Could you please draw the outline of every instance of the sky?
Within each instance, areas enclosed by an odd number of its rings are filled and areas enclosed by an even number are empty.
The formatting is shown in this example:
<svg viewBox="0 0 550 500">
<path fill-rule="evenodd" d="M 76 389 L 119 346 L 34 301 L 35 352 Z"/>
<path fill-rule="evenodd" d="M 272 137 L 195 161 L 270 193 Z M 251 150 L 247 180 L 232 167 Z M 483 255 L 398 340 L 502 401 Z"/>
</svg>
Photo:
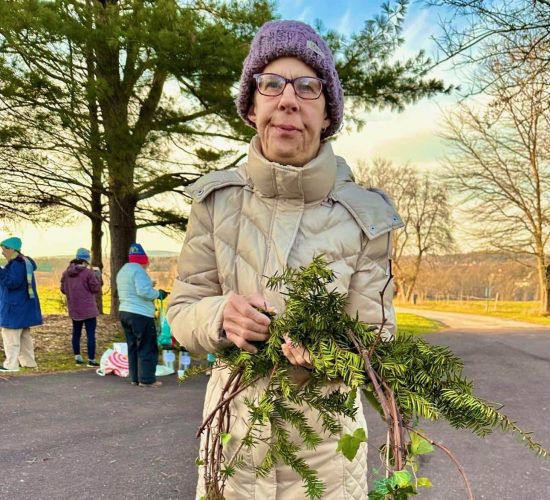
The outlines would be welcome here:
<svg viewBox="0 0 550 500">
<path fill-rule="evenodd" d="M 360 132 L 341 132 L 333 143 L 335 153 L 343 157 L 352 165 L 361 160 L 369 162 L 376 158 L 390 159 L 397 165 L 408 163 L 415 165 L 421 170 L 437 171 L 440 159 L 445 153 L 444 143 L 437 135 L 443 112 L 452 108 L 456 101 L 457 97 L 439 96 L 408 106 L 404 112 L 378 111 L 371 112 L 364 116 L 366 124 Z M 381 0 L 278 0 L 278 12 L 283 19 L 297 19 L 311 24 L 320 19 L 326 28 L 333 29 L 348 35 L 361 29 L 365 21 L 380 12 Z M 0 230 L 0 239 L 16 233 L 23 239 L 23 253 L 33 256 L 71 255 L 78 247 L 90 247 L 88 220 L 78 220 L 74 224 L 61 227 L 35 227 L 28 223 Z M 412 2 L 406 20 L 404 32 L 405 44 L 398 55 L 404 58 L 424 49 L 428 55 L 435 55 L 435 47 L 430 37 L 437 28 L 437 16 L 433 10 L 422 9 L 418 2 Z M 138 240 L 147 249 L 180 252 L 183 236 L 173 239 L 154 229 L 147 229 L 138 231 Z M 449 70 L 438 68 L 431 76 L 443 79 L 446 84 L 458 84 L 456 75 Z M 109 242 L 107 236 L 103 242 L 104 254 L 108 253 Z"/>
</svg>

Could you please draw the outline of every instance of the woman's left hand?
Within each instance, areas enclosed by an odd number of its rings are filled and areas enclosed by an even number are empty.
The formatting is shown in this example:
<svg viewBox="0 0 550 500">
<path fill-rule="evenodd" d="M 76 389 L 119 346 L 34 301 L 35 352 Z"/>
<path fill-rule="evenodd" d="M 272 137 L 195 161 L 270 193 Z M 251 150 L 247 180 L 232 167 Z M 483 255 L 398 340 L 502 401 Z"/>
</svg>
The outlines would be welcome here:
<svg viewBox="0 0 550 500">
<path fill-rule="evenodd" d="M 284 340 L 286 341 L 282 345 L 282 349 L 283 353 L 292 365 L 296 366 L 300 366 L 309 369 L 313 368 L 311 361 L 311 357 L 309 351 L 303 346 L 294 344 L 289 337 L 285 335 Z"/>
</svg>

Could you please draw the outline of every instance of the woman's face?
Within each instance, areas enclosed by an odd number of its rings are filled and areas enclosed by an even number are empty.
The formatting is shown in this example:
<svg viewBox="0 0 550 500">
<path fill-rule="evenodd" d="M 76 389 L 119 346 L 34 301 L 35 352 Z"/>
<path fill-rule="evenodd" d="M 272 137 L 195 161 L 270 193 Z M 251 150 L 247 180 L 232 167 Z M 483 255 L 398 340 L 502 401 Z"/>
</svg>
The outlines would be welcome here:
<svg viewBox="0 0 550 500">
<path fill-rule="evenodd" d="M 284 165 L 303 166 L 316 156 L 320 145 L 321 130 L 330 126 L 330 121 L 325 111 L 326 105 L 324 93 L 317 99 L 311 100 L 302 99 L 296 95 L 292 85 L 287 83 L 282 94 L 277 96 L 263 96 L 256 90 L 253 104 L 249 112 L 248 117 L 256 126 L 260 140 L 263 154 L 268 160 Z M 314 70 L 299 59 L 292 57 L 283 57 L 273 61 L 264 68 L 262 73 L 274 73 L 292 79 L 302 76 L 317 76 Z"/>
<path fill-rule="evenodd" d="M 2 254 L 7 261 L 10 261 L 16 255 L 16 251 L 12 249 L 2 246 L 1 245 Z"/>
</svg>

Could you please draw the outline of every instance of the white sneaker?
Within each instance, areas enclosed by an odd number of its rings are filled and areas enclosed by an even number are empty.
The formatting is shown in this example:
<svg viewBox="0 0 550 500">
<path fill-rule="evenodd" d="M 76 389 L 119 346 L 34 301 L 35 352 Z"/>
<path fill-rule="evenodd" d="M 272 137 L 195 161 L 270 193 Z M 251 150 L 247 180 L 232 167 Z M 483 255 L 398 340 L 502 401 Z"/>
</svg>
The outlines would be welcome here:
<svg viewBox="0 0 550 500">
<path fill-rule="evenodd" d="M 5 372 L 19 372 L 20 370 L 20 368 L 17 368 L 11 369 L 0 366 L 0 371 Z"/>
</svg>

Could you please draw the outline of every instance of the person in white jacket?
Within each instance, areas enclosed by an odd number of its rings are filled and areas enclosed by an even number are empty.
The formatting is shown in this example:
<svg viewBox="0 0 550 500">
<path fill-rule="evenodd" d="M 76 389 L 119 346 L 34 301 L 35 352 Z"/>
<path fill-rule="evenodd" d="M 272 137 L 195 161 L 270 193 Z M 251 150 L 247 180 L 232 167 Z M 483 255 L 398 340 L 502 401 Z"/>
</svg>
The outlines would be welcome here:
<svg viewBox="0 0 550 500">
<path fill-rule="evenodd" d="M 151 279 L 146 270 L 149 264 L 149 259 L 142 246 L 138 243 L 133 243 L 129 250 L 129 262 L 124 265 L 117 274 L 116 280 L 120 303 L 119 308 L 119 315 L 128 346 L 128 358 L 131 383 L 143 387 L 159 388 L 163 383 L 156 380 L 155 374 L 158 358 L 158 349 L 154 317 L 155 311 L 154 300 L 158 298 L 162 300 L 168 295 L 164 290 L 156 290 Z"/>
<path fill-rule="evenodd" d="M 168 312 L 173 335 L 189 351 L 196 353 L 218 352 L 233 344 L 252 353 L 257 352 L 253 342 L 268 339 L 270 319 L 255 309 L 268 307 L 280 314 L 285 310 L 284 297 L 279 291 L 267 289 L 267 279 L 287 267 L 307 266 L 315 256 L 324 255 L 336 275 L 335 287 L 348 297 L 347 312 L 370 324 L 380 323 L 382 318 L 380 292 L 388 279 L 391 231 L 403 225 L 392 205 L 382 193 L 364 189 L 354 183 L 350 168 L 342 158 L 335 156 L 327 139 L 340 129 L 343 117 L 343 94 L 332 54 L 323 39 L 308 25 L 294 21 L 273 21 L 265 24 L 256 35 L 244 64 L 236 103 L 239 115 L 258 132 L 250 143 L 247 161 L 236 169 L 207 174 L 188 189 L 193 203 Z M 299 454 L 326 484 L 324 499 L 367 499 L 367 448 L 363 443 L 352 463 L 336 451 L 339 436 L 324 434 L 315 410 L 303 408 L 309 423 L 323 438 L 314 451 L 303 447 L 300 438 L 292 428 L 289 436 L 301 448 Z M 267 422 L 256 447 L 238 451 L 244 455 L 244 466 L 226 481 L 224 496 L 227 500 L 250 498 L 266 500 L 306 498 L 301 479 L 288 465 L 278 462 L 268 474 L 256 476 L 255 469 L 264 459 L 270 431 Z M 247 429 L 249 414 L 246 399 L 255 400 L 266 383 L 260 380 L 231 401 L 231 439 L 224 448 L 224 457 L 228 462 L 239 447 Z M 280 349 L 295 368 L 292 376 L 297 380 L 307 380 L 310 361 L 307 351 L 286 341 Z M 216 405 L 228 379 L 228 368 L 214 369 L 207 388 L 204 411 L 207 416 Z M 387 286 L 384 302 L 388 334 L 394 331 L 395 319 L 392 303 L 392 286 Z M 366 425 L 359 400 L 356 422 L 341 418 L 344 433 Z M 198 499 L 204 494 L 203 471 L 199 471 Z"/>
</svg>

